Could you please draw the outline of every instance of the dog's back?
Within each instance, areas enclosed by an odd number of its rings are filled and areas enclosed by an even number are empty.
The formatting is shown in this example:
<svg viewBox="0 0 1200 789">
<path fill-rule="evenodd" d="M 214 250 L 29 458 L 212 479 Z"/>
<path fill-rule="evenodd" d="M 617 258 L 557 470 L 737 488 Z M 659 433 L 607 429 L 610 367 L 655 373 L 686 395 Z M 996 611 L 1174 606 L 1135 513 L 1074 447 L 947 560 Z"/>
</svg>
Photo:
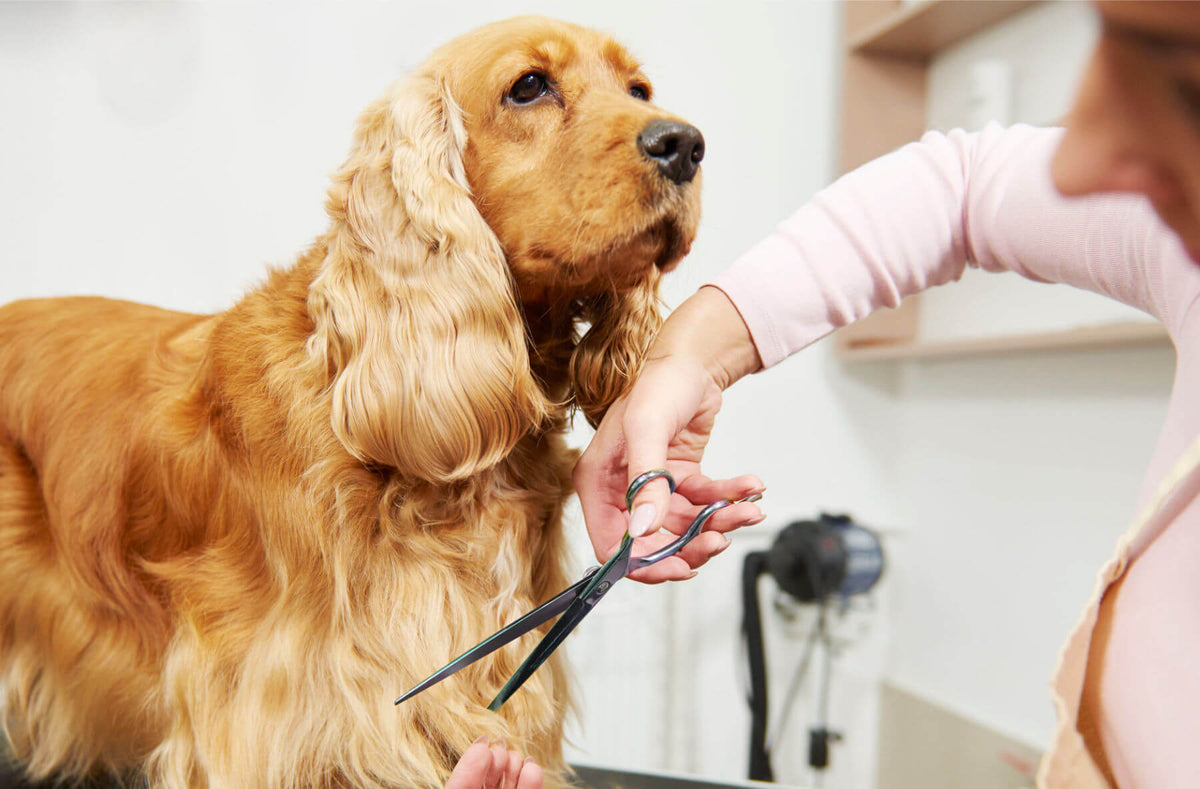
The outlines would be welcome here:
<svg viewBox="0 0 1200 789">
<path fill-rule="evenodd" d="M 0 394 L 0 421 L 7 438 L 40 455 L 42 444 L 52 432 L 61 439 L 76 428 L 94 424 L 126 421 L 136 416 L 128 409 L 144 407 L 146 393 L 162 383 L 150 379 L 152 362 L 168 350 L 168 341 L 205 318 L 135 303 L 96 297 L 26 299 L 0 306 L 0 381 L 5 382 Z M 53 430 L 46 424 L 53 413 Z"/>
<path fill-rule="evenodd" d="M 203 319 L 137 304 L 98 298 L 25 300 L 0 307 L 0 553 L 0 610 L 0 673 L 5 721 L 15 751 L 37 775 L 65 766 L 75 771 L 136 760 L 152 743 L 153 713 L 144 702 L 156 692 L 148 677 L 164 646 L 166 624 L 161 602 L 128 570 L 125 485 L 133 439 L 153 402 L 148 393 L 162 383 L 151 380 L 151 367 L 168 340 Z M 141 711 L 113 720 L 114 712 Z M 27 721 L 41 721 L 50 725 L 26 726 Z"/>
</svg>

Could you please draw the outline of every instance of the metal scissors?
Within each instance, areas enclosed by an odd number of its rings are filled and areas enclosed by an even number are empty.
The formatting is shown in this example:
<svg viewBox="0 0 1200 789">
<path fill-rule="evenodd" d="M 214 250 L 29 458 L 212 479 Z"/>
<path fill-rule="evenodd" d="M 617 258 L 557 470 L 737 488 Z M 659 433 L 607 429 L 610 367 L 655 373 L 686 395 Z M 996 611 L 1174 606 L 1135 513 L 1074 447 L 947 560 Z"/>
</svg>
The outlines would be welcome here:
<svg viewBox="0 0 1200 789">
<path fill-rule="evenodd" d="M 675 554 L 699 534 L 711 516 L 730 504 L 760 500 L 762 494 L 754 494 L 739 500 L 720 500 L 706 506 L 693 520 L 685 532 L 671 543 L 645 556 L 631 557 L 633 538 L 626 532 L 616 553 L 602 566 L 589 570 L 583 578 L 550 600 L 511 623 L 435 672 L 396 700 L 397 705 L 561 614 L 560 618 L 536 646 L 487 707 L 496 712 L 545 661 L 616 583 L 627 575 Z M 642 487 L 656 479 L 665 478 L 673 494 L 677 485 L 670 473 L 661 468 L 641 474 L 633 480 L 626 493 L 626 507 L 631 510 L 633 500 Z"/>
</svg>

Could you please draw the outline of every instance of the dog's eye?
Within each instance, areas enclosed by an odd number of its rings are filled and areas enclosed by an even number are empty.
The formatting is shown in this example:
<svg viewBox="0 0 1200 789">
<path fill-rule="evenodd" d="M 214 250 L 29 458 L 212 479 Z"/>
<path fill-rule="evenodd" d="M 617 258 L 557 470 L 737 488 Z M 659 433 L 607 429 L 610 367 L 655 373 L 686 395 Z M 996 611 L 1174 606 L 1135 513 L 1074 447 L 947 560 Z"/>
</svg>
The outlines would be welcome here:
<svg viewBox="0 0 1200 789">
<path fill-rule="evenodd" d="M 508 96 L 515 104 L 526 104 L 545 94 L 548 88 L 547 80 L 544 75 L 535 72 L 526 74 L 517 80 L 509 91 Z"/>
<path fill-rule="evenodd" d="M 630 95 L 639 100 L 648 101 L 649 97 L 649 92 L 647 86 L 640 84 L 635 84 L 630 86 L 629 91 Z"/>
</svg>

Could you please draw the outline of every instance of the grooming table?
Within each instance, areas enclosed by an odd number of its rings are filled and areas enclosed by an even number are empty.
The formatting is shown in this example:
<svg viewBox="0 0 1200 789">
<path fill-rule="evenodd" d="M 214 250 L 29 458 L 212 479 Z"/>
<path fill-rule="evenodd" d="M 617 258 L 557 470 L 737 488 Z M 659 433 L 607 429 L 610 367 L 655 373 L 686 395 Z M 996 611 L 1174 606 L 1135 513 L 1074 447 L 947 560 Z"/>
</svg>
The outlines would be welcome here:
<svg viewBox="0 0 1200 789">
<path fill-rule="evenodd" d="M 719 783 L 687 776 L 664 773 L 632 772 L 579 764 L 573 766 L 577 773 L 581 789 L 796 789 L 785 785 L 754 782 Z M 0 757 L 0 789 L 58 789 L 62 785 L 55 782 L 39 783 L 28 783 L 11 771 Z M 87 781 L 81 785 L 81 789 L 121 789 L 117 783 Z"/>
<path fill-rule="evenodd" d="M 777 783 L 741 781 L 731 782 L 718 782 L 685 775 L 656 772 L 633 772 L 583 764 L 570 765 L 576 771 L 581 789 L 801 789 Z"/>
</svg>

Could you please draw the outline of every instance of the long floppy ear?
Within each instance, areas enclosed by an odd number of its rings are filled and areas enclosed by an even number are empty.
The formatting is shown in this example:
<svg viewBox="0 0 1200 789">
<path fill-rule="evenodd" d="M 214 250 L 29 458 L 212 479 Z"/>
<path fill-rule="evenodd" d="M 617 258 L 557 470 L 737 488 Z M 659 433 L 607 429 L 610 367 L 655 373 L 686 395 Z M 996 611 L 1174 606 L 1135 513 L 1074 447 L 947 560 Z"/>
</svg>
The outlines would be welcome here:
<svg viewBox="0 0 1200 789">
<path fill-rule="evenodd" d="M 610 405 L 628 390 L 639 372 L 646 352 L 662 324 L 658 295 L 661 271 L 654 269 L 649 272 L 645 281 L 631 290 L 621 293 L 605 293 L 591 298 L 584 306 L 582 318 L 591 322 L 591 326 L 578 343 L 570 361 L 570 375 L 574 402 L 593 427 L 597 426 Z"/>
<path fill-rule="evenodd" d="M 440 79 L 423 72 L 399 84 L 361 116 L 354 147 L 330 189 L 326 207 L 333 221 L 326 255 L 310 289 L 308 307 L 316 327 L 308 348 L 333 374 L 332 428 L 349 452 L 365 462 L 381 464 L 436 483 L 460 479 L 498 462 L 523 435 L 543 422 L 550 407 L 531 374 L 523 324 L 500 243 L 473 204 L 463 163 L 466 134 L 462 113 Z"/>
</svg>

